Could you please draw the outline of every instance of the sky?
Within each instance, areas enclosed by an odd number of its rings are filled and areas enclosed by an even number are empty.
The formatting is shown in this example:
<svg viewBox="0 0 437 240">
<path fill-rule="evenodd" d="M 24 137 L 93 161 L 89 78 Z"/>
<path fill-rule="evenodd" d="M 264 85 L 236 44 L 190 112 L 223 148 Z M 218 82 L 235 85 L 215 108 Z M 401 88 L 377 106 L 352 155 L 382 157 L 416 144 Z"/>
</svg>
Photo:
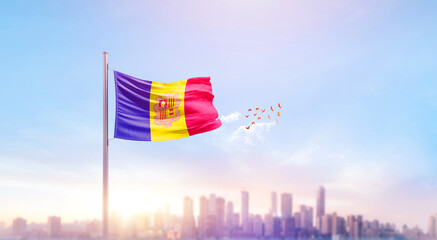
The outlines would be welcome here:
<svg viewBox="0 0 437 240">
<path fill-rule="evenodd" d="M 199 196 L 215 193 L 233 202 L 237 211 L 241 208 L 240 191 L 250 191 L 250 212 L 263 214 L 268 212 L 271 191 L 292 193 L 294 211 L 302 204 L 315 206 L 317 188 L 322 184 L 326 189 L 326 212 L 343 215 L 362 214 L 365 219 L 396 223 L 398 228 L 403 224 L 425 228 L 428 216 L 437 212 L 437 93 L 437 3 L 433 1 L 185 1 L 5 1 L 0 10 L 0 64 L 2 69 L 0 107 L 0 220 L 9 224 L 15 216 L 44 223 L 48 215 L 60 215 L 64 222 L 101 217 L 102 154 L 102 51 L 109 52 L 109 67 L 138 78 L 160 82 L 171 82 L 199 76 L 211 76 L 215 104 L 224 125 L 219 130 L 179 140 L 164 142 L 137 142 L 110 139 L 109 154 L 110 210 L 118 210 L 125 216 L 141 211 L 154 211 L 170 204 L 172 212 L 180 214 L 184 195 L 192 197 L 197 211 Z M 246 132 L 248 123 L 244 116 L 249 108 L 276 106 L 278 101 L 282 106 L 278 124 L 266 121 Z M 113 135 L 115 99 L 112 71 L 109 73 L 109 135 Z"/>
</svg>

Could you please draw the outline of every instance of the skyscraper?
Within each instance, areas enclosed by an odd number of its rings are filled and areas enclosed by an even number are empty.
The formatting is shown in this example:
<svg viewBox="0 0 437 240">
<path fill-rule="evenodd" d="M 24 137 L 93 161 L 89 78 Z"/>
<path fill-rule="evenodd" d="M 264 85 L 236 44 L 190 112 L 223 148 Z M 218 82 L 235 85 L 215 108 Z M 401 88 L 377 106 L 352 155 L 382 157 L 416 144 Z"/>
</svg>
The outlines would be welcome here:
<svg viewBox="0 0 437 240">
<path fill-rule="evenodd" d="M 199 206 L 198 225 L 198 236 L 201 238 L 205 238 L 206 236 L 206 227 L 207 217 L 209 213 L 209 201 L 206 197 L 202 196 L 199 200 Z"/>
<path fill-rule="evenodd" d="M 281 218 L 284 220 L 288 219 L 288 218 L 292 217 L 292 195 L 289 193 L 284 193 L 282 194 L 281 195 Z"/>
<path fill-rule="evenodd" d="M 295 227 L 298 228 L 303 228 L 302 223 L 302 217 L 300 212 L 295 212 L 293 216 L 293 217 L 295 221 Z"/>
<path fill-rule="evenodd" d="M 341 217 L 338 216 L 336 212 L 335 211 L 332 215 L 332 236 L 341 236 L 345 234 L 346 233 L 345 224 L 345 219 Z M 375 235 L 374 237 L 376 237 Z"/>
<path fill-rule="evenodd" d="M 321 233 L 323 237 L 331 237 L 332 231 L 332 216 L 330 214 L 326 214 L 321 217 L 322 221 L 321 228 Z"/>
<path fill-rule="evenodd" d="M 355 224 L 354 224 L 356 220 L 355 216 L 353 215 L 349 215 L 348 217 L 347 215 L 346 225 L 346 229 L 349 234 L 350 237 L 352 237 L 354 232 L 355 232 Z"/>
<path fill-rule="evenodd" d="M 292 217 L 282 220 L 282 235 L 283 237 L 288 238 L 293 237 L 293 236 L 295 232 L 296 227 L 295 223 L 295 219 Z"/>
<path fill-rule="evenodd" d="M 357 238 L 355 239 L 360 239 L 362 237 L 363 227 L 363 219 L 362 215 L 357 215 L 356 220 L 354 223 L 354 233 L 353 231 L 352 237 Z"/>
<path fill-rule="evenodd" d="M 23 237 L 26 232 L 27 225 L 27 221 L 25 219 L 21 218 L 17 218 L 13 220 L 12 228 L 12 232 L 13 236 L 18 237 Z"/>
<path fill-rule="evenodd" d="M 228 203 L 227 201 L 226 212 L 226 230 L 227 236 L 230 236 L 230 234 L 233 229 L 234 223 L 233 224 L 234 220 L 233 214 L 234 216 L 233 205 L 233 204 L 230 200 Z"/>
<path fill-rule="evenodd" d="M 332 215 L 332 235 L 333 237 L 338 234 L 338 219 L 337 214 L 335 211 Z"/>
<path fill-rule="evenodd" d="M 213 238 L 217 237 L 217 216 L 214 214 L 208 214 L 206 224 L 206 237 L 209 238 Z"/>
<path fill-rule="evenodd" d="M 221 197 L 218 197 L 216 200 L 216 207 L 217 225 L 217 237 L 222 237 L 224 236 L 225 216 L 225 199 Z"/>
<path fill-rule="evenodd" d="M 195 225 L 194 216 L 193 205 L 193 201 L 190 197 L 185 197 L 184 199 L 183 206 L 184 204 L 183 212 L 183 216 L 181 233 L 181 237 L 184 238 L 194 238 L 195 236 Z"/>
<path fill-rule="evenodd" d="M 60 237 L 61 227 L 61 218 L 56 216 L 50 216 L 52 217 L 48 217 L 47 224 L 47 230 L 48 236 L 53 238 Z"/>
<path fill-rule="evenodd" d="M 270 209 L 272 216 L 276 217 L 277 215 L 277 202 L 278 202 L 277 198 L 277 194 L 276 192 L 272 192 L 271 195 L 271 209 Z"/>
<path fill-rule="evenodd" d="M 301 218 L 301 227 L 305 229 L 311 229 L 313 226 L 313 208 L 308 206 L 303 205 L 302 204 L 300 208 Z"/>
<path fill-rule="evenodd" d="M 274 235 L 274 218 L 271 213 L 267 213 L 269 214 L 265 214 L 264 219 L 264 227 L 265 231 L 264 236 L 268 238 L 272 238 Z"/>
<path fill-rule="evenodd" d="M 242 207 L 241 214 L 242 214 L 241 218 L 242 220 L 243 232 L 247 233 L 248 232 L 250 227 L 249 224 L 249 194 L 247 191 L 243 191 L 241 192 L 242 200 Z"/>
<path fill-rule="evenodd" d="M 431 238 L 436 238 L 436 233 L 437 231 L 436 226 L 437 218 L 436 220 L 436 215 L 431 215 L 428 220 L 428 236 Z"/>
<path fill-rule="evenodd" d="M 211 214 L 215 214 L 216 212 L 216 195 L 212 193 L 211 192 L 209 199 L 209 211 Z"/>
<path fill-rule="evenodd" d="M 353 238 L 358 239 L 362 237 L 363 229 L 363 219 L 362 215 L 356 215 L 358 216 L 351 215 L 347 217 L 347 230 L 349 233 L 349 237 Z"/>
<path fill-rule="evenodd" d="M 317 192 L 316 212 L 316 226 L 320 231 L 321 229 L 321 223 L 322 217 L 325 213 L 325 190 L 323 186 L 320 186 Z"/>
<path fill-rule="evenodd" d="M 240 214 L 238 213 L 234 213 L 233 216 L 233 229 L 238 229 L 240 226 Z"/>
<path fill-rule="evenodd" d="M 253 232 L 255 237 L 259 238 L 263 236 L 263 225 L 262 216 L 260 215 L 255 215 L 253 219 Z"/>
</svg>

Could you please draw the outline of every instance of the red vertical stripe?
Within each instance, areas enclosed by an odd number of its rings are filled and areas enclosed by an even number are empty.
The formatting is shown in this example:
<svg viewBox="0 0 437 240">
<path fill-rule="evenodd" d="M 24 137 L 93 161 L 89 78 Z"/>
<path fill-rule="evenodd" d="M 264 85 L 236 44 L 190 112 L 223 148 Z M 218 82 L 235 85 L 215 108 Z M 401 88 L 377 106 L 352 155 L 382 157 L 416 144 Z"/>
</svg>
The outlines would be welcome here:
<svg viewBox="0 0 437 240">
<path fill-rule="evenodd" d="M 188 132 L 190 136 L 193 135 L 209 131 L 211 131 L 220 127 L 222 123 L 218 118 L 218 113 L 213 104 L 213 100 L 214 96 L 212 93 L 212 89 L 210 81 L 210 77 L 199 77 L 197 78 L 192 78 L 187 80 L 185 91 L 184 104 L 185 116 L 187 127 Z"/>
</svg>

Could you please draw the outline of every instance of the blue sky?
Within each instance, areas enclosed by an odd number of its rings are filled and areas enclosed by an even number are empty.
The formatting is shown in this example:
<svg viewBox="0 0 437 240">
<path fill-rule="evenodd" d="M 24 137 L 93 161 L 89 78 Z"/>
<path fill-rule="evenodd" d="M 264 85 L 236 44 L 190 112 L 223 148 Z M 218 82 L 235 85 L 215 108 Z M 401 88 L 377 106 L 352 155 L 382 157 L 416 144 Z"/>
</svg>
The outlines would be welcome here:
<svg viewBox="0 0 437 240">
<path fill-rule="evenodd" d="M 100 217 L 101 183 L 102 51 L 108 51 L 110 67 L 139 78 L 155 81 L 170 82 L 198 76 L 211 76 L 215 98 L 214 103 L 221 116 L 242 115 L 251 107 L 267 107 L 280 102 L 283 107 L 279 124 L 273 125 L 265 124 L 251 132 L 240 130 L 247 122 L 242 118 L 225 124 L 217 131 L 175 141 L 154 143 L 114 140 L 110 142 L 110 178 L 111 208 L 127 213 L 159 208 L 168 203 L 175 212 L 180 212 L 183 196 L 190 195 L 197 202 L 199 195 L 214 192 L 234 202 L 240 208 L 239 190 L 246 189 L 251 193 L 251 210 L 257 213 L 268 212 L 269 191 L 293 192 L 295 210 L 301 204 L 314 205 L 317 186 L 324 185 L 327 190 L 327 211 L 343 214 L 363 214 L 365 218 L 425 227 L 428 216 L 436 211 L 437 189 L 436 147 L 437 143 L 437 69 L 435 65 L 437 54 L 436 3 L 432 1 L 310 1 L 228 1 L 212 2 L 190 1 L 14 1 L 5 3 L 0 11 L 0 64 L 2 68 L 0 122 L 0 211 L 6 223 L 18 215 L 36 221 L 44 221 L 47 215 L 61 215 L 66 220 Z M 114 101 L 113 78 L 110 73 L 110 131 L 113 132 Z"/>
</svg>

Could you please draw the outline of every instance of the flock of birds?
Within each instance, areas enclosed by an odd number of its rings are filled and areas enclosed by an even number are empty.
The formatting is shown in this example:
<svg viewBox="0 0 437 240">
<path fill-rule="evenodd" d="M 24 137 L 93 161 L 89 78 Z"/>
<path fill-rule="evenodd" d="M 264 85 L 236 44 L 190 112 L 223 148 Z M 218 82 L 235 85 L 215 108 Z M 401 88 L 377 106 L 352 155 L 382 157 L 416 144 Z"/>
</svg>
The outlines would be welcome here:
<svg viewBox="0 0 437 240">
<path fill-rule="evenodd" d="M 281 117 L 279 110 L 280 109 L 282 108 L 279 102 L 278 105 L 278 110 L 275 115 L 275 111 L 273 107 L 274 106 L 270 106 L 271 113 L 270 111 L 267 111 L 265 114 L 266 110 L 266 109 L 255 108 L 255 110 L 249 109 L 248 110 L 249 115 L 245 115 L 246 119 L 250 117 L 251 117 L 251 114 L 257 120 L 263 120 L 261 119 L 266 117 L 265 116 L 267 113 L 267 117 L 269 120 L 273 120 L 271 119 L 275 117 L 277 118 L 275 120 L 278 125 L 278 117 Z M 250 125 L 246 127 L 246 129 L 250 129 L 251 126 L 256 124 L 254 120 Z M 265 115 L 262 117 L 261 116 L 261 115 Z M 271 114 L 273 115 L 270 115 Z"/>
</svg>

